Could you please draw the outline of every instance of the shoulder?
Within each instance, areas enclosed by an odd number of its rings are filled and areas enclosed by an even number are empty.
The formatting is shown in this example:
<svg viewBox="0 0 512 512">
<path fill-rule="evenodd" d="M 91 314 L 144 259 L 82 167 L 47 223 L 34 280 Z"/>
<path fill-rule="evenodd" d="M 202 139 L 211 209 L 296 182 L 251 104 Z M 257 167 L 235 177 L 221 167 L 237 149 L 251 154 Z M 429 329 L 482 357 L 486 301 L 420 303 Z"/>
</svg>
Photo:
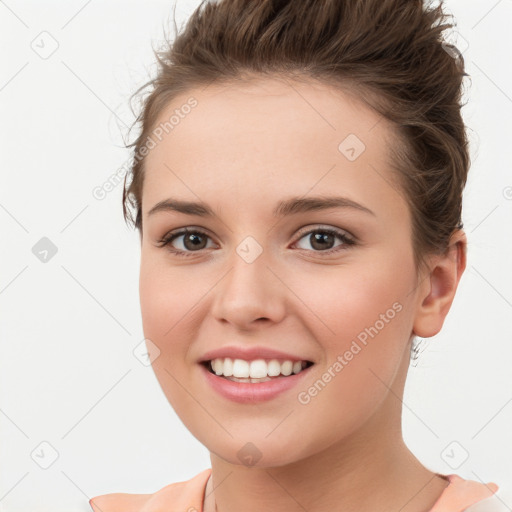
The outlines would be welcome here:
<svg viewBox="0 0 512 512">
<path fill-rule="evenodd" d="M 456 474 L 442 475 L 449 480 L 449 484 L 445 489 L 429 512 L 460 512 L 468 510 L 486 512 L 493 512 L 494 508 L 473 508 L 480 504 L 487 505 L 490 497 L 491 499 L 500 488 L 495 482 L 485 483 L 473 480 L 465 479 Z"/>
<path fill-rule="evenodd" d="M 510 512 L 512 509 L 512 486 L 510 485 L 505 486 L 499 486 L 498 490 L 489 497 L 482 500 L 468 507 L 464 512 Z"/>
<path fill-rule="evenodd" d="M 94 512 L 196 512 L 202 510 L 203 498 L 207 482 L 211 472 L 211 467 L 199 473 L 191 479 L 170 484 L 151 494 L 112 493 L 92 497 L 89 503 Z"/>
</svg>

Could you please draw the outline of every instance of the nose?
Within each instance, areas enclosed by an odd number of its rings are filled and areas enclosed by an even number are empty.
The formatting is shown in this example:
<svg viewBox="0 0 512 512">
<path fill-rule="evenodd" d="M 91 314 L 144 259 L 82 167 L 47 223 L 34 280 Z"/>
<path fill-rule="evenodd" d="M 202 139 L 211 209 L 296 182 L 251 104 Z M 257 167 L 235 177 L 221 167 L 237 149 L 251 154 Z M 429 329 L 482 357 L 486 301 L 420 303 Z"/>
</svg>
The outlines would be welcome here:
<svg viewBox="0 0 512 512">
<path fill-rule="evenodd" d="M 274 269 L 270 268 L 268 261 L 263 252 L 252 262 L 236 253 L 230 260 L 231 265 L 224 277 L 213 290 L 214 296 L 211 312 L 218 321 L 231 324 L 238 329 L 248 331 L 263 323 L 276 323 L 281 321 L 285 313 L 285 305 L 287 288 Z"/>
</svg>

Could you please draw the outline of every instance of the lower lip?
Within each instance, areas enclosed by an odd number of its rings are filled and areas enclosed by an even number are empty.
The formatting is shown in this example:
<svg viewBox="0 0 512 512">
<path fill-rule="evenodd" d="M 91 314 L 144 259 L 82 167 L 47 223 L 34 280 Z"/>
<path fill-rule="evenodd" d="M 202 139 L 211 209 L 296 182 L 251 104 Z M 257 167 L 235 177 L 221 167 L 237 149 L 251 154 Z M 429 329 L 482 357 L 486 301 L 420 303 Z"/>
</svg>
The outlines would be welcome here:
<svg viewBox="0 0 512 512">
<path fill-rule="evenodd" d="M 272 399 L 297 385 L 304 377 L 314 365 L 312 365 L 298 373 L 285 377 L 274 378 L 269 381 L 254 383 L 235 382 L 219 376 L 209 371 L 204 364 L 200 364 L 203 373 L 207 381 L 213 388 L 213 389 L 226 398 L 239 403 L 250 403 L 261 402 Z"/>
</svg>

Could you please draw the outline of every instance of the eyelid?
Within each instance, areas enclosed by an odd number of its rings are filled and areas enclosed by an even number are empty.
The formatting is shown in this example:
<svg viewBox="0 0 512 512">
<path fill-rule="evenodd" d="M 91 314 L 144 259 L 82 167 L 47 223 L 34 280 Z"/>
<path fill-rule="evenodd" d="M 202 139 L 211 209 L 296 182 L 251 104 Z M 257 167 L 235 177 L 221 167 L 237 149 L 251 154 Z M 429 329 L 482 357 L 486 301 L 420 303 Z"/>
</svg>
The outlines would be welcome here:
<svg viewBox="0 0 512 512">
<path fill-rule="evenodd" d="M 157 246 L 160 246 L 168 244 L 175 239 L 188 233 L 199 233 L 206 236 L 211 239 L 214 240 L 215 237 L 213 237 L 208 229 L 202 227 L 196 226 L 187 226 L 182 228 L 177 228 L 168 232 L 161 237 L 157 241 Z M 192 250 L 188 252 L 193 252 Z"/>
<path fill-rule="evenodd" d="M 306 252 L 311 252 L 325 255 L 329 255 L 340 252 L 358 243 L 357 238 L 347 231 L 340 228 L 328 225 L 316 224 L 311 224 L 300 229 L 292 245 L 296 244 L 305 236 L 317 231 L 329 233 L 342 240 L 342 244 L 326 250 L 320 251 L 306 250 Z M 158 247 L 166 247 L 173 254 L 177 256 L 193 256 L 194 253 L 203 254 L 206 249 L 201 249 L 197 251 L 186 251 L 179 249 L 172 248 L 171 243 L 176 239 L 189 233 L 198 233 L 206 236 L 215 242 L 208 229 L 197 226 L 187 226 L 182 228 L 178 228 L 167 233 L 160 239 L 156 242 Z"/>
<path fill-rule="evenodd" d="M 345 236 L 355 242 L 359 241 L 353 234 L 341 228 L 335 227 L 330 225 L 318 224 L 313 223 L 300 229 L 297 235 L 297 239 L 313 231 L 319 230 L 334 231 Z M 191 226 L 186 226 L 182 228 L 177 228 L 167 233 L 160 238 L 159 241 L 167 240 L 176 235 L 181 235 L 187 232 L 193 232 L 197 231 L 205 234 L 214 240 L 215 237 L 211 235 L 210 231 L 206 228 L 193 225 Z"/>
<path fill-rule="evenodd" d="M 357 242 L 357 237 L 356 237 L 346 230 L 336 227 L 328 225 L 318 224 L 312 224 L 305 227 L 300 230 L 297 236 L 297 241 L 305 235 L 315 231 L 324 231 L 336 233 L 338 236 L 342 236 L 350 240 L 355 243 Z"/>
</svg>

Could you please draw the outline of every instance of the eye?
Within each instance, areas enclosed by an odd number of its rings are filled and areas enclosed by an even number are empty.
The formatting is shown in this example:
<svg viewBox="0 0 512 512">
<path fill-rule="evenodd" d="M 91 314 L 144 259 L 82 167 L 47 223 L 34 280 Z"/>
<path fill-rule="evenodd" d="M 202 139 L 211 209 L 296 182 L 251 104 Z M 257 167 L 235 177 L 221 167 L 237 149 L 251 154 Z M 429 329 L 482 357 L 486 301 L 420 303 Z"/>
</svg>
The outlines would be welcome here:
<svg viewBox="0 0 512 512">
<path fill-rule="evenodd" d="M 354 245 L 356 242 L 350 237 L 343 232 L 332 228 L 316 228 L 303 233 L 299 240 L 305 239 L 313 248 L 318 249 L 312 252 L 320 252 L 324 254 L 331 254 L 342 250 L 346 250 L 349 246 Z M 336 238 L 343 243 L 333 246 Z"/>
<path fill-rule="evenodd" d="M 166 235 L 161 239 L 157 241 L 158 248 L 166 246 L 169 251 L 179 257 L 185 257 L 192 256 L 195 252 L 200 253 L 203 249 L 207 248 L 207 239 L 210 239 L 209 235 L 202 230 L 193 228 L 181 230 L 177 232 L 172 232 Z M 333 228 L 315 228 L 303 233 L 296 245 L 303 239 L 307 240 L 315 250 L 312 252 L 320 252 L 324 254 L 331 254 L 342 250 L 346 250 L 349 246 L 357 244 L 354 240 L 343 232 Z M 181 242 L 182 248 L 177 248 L 172 245 L 173 242 L 184 236 Z M 336 238 L 343 243 L 333 246 Z M 299 248 L 304 249 L 304 247 Z"/>
<path fill-rule="evenodd" d="M 204 232 L 197 229 L 185 229 L 178 232 L 168 234 L 158 241 L 157 243 L 159 247 L 167 246 L 168 250 L 172 253 L 178 256 L 183 256 L 185 257 L 193 255 L 194 252 L 199 252 L 205 248 L 205 239 L 211 238 Z M 184 237 L 181 244 L 185 249 L 175 248 L 170 244 L 181 237 Z"/>
</svg>

